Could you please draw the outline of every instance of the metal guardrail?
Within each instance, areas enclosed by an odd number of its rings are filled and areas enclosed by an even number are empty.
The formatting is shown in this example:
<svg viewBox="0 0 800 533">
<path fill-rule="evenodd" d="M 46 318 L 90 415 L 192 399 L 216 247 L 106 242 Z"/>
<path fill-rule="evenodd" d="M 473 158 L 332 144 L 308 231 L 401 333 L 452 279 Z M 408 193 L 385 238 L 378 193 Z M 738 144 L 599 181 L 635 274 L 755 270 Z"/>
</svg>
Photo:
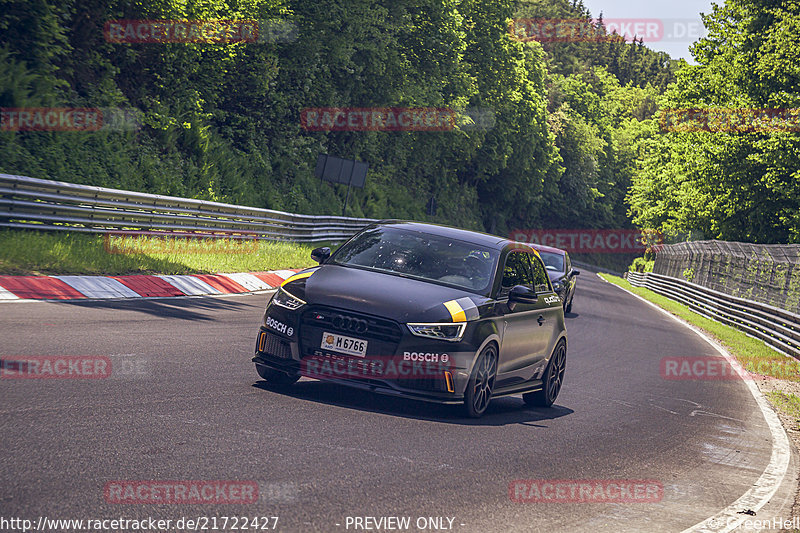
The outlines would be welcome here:
<svg viewBox="0 0 800 533">
<path fill-rule="evenodd" d="M 4 174 L 0 174 L 0 227 L 104 233 L 110 232 L 145 230 L 168 234 L 178 233 L 206 237 L 250 238 L 307 242 L 346 239 L 376 219 L 302 215 L 223 203 L 143 193 Z"/>
<path fill-rule="evenodd" d="M 730 295 L 779 307 L 794 313 L 800 313 L 800 244 L 759 244 L 713 240 L 685 242 L 654 247 L 657 253 L 652 271 L 658 274 L 675 278 L 684 278 L 688 272 L 693 283 Z"/>
<path fill-rule="evenodd" d="M 692 310 L 706 317 L 740 329 L 749 335 L 762 340 L 781 353 L 800 359 L 800 315 L 765 304 L 732 296 L 683 280 L 653 273 L 626 272 L 626 279 L 634 286 L 647 288 L 657 293 L 685 304 Z"/>
</svg>

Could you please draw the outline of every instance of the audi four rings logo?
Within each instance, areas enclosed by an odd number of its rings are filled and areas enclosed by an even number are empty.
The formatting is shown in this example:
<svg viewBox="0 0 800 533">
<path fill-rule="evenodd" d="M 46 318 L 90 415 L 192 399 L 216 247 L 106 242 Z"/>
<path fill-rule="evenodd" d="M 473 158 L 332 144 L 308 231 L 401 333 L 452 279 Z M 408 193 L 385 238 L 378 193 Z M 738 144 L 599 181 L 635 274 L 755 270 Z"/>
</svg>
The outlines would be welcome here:
<svg viewBox="0 0 800 533">
<path fill-rule="evenodd" d="M 368 330 L 368 325 L 367 321 L 351 317 L 337 315 L 333 317 L 332 322 L 336 328 L 358 333 L 364 333 Z"/>
</svg>

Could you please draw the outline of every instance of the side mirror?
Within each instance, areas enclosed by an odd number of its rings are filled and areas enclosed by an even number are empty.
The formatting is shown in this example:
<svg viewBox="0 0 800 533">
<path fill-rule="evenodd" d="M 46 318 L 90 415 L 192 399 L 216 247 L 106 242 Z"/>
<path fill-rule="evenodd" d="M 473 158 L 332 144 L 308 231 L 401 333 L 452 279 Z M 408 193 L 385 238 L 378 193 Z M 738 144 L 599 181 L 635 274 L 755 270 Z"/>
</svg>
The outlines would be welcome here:
<svg viewBox="0 0 800 533">
<path fill-rule="evenodd" d="M 576 275 L 580 275 L 581 272 L 578 270 L 573 269 L 573 275 L 578 276 Z"/>
<path fill-rule="evenodd" d="M 311 258 L 315 261 L 320 264 L 324 263 L 331 255 L 331 251 L 329 247 L 320 247 L 315 249 L 311 253 Z"/>
<path fill-rule="evenodd" d="M 521 285 L 516 285 L 509 291 L 509 303 L 533 303 L 537 301 L 538 297 L 535 291 L 528 287 Z"/>
</svg>

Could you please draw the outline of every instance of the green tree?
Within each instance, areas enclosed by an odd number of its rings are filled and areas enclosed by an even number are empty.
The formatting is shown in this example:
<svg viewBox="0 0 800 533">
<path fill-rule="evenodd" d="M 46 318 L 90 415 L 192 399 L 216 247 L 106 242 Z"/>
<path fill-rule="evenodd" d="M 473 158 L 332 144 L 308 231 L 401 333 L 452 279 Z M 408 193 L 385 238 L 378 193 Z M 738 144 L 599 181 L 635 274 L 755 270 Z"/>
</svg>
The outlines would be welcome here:
<svg viewBox="0 0 800 533">
<path fill-rule="evenodd" d="M 631 212 L 637 224 L 660 229 L 668 233 L 702 232 L 706 237 L 760 243 L 800 242 L 800 134 L 796 131 L 692 131 L 667 133 L 642 141 L 643 157 L 629 194 Z M 791 1 L 756 1 L 730 0 L 703 19 L 710 35 L 695 44 L 692 50 L 698 65 L 686 65 L 678 72 L 676 83 L 668 89 L 659 102 L 661 109 L 709 108 L 750 109 L 797 108 L 800 104 L 800 5 Z"/>
</svg>

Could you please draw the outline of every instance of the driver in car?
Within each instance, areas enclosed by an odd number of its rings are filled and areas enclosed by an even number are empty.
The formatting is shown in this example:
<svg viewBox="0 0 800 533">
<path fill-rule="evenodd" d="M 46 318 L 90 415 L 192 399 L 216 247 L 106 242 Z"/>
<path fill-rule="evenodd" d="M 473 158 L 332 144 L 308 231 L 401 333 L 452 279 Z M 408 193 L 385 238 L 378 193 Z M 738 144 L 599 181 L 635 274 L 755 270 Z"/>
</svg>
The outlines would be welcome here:
<svg viewBox="0 0 800 533">
<path fill-rule="evenodd" d="M 485 257 L 484 253 L 475 250 L 461 260 L 457 260 L 452 263 L 451 267 L 447 269 L 447 274 L 439 278 L 441 281 L 463 285 L 468 283 L 474 288 L 479 289 L 485 287 L 488 283 L 491 276 L 492 261 L 489 257 Z"/>
</svg>

